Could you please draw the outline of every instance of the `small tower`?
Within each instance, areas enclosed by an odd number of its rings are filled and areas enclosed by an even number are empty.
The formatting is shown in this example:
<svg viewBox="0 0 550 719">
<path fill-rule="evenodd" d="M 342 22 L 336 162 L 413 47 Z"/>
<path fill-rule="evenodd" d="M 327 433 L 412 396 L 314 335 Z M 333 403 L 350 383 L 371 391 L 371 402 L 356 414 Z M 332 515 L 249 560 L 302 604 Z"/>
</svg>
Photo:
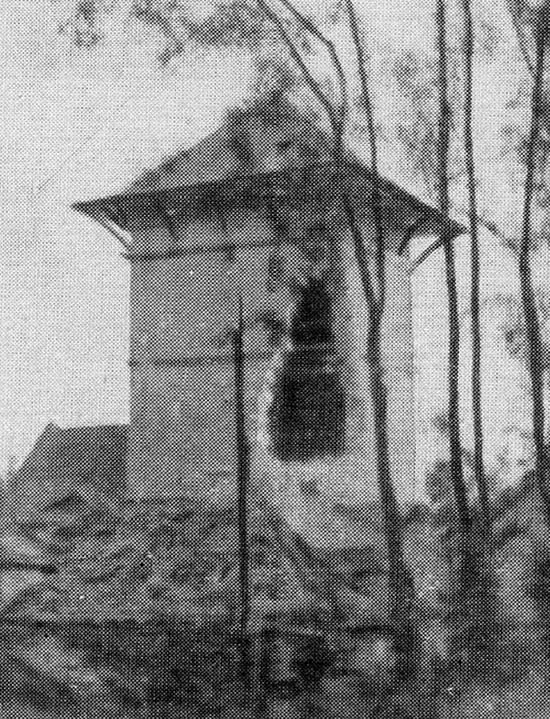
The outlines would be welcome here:
<svg viewBox="0 0 550 719">
<path fill-rule="evenodd" d="M 343 216 L 330 144 L 322 133 L 289 106 L 237 112 L 213 136 L 146 173 L 121 194 L 78 204 L 77 208 L 113 231 L 126 245 L 126 255 L 131 265 L 131 393 L 128 486 L 134 498 L 192 496 L 206 502 L 222 502 L 234 493 L 236 466 L 234 360 L 228 335 L 237 325 L 240 301 L 244 309 L 244 351 L 248 432 L 254 478 L 268 488 L 297 526 L 310 526 L 312 541 L 322 542 L 327 528 L 314 529 L 316 506 L 332 492 L 336 501 L 378 501 L 372 410 L 365 345 L 369 326 L 369 310 L 363 294 L 349 229 Z M 389 437 L 392 476 L 399 499 L 411 497 L 414 484 L 414 422 L 411 294 L 407 258 L 408 243 L 414 232 L 438 233 L 439 214 L 387 180 L 381 181 L 386 267 L 386 294 L 382 346 L 389 411 Z M 375 232 L 371 201 L 373 183 L 370 171 L 355 160 L 347 160 L 344 172 L 344 185 L 355 206 L 369 256 L 373 257 Z"/>
</svg>

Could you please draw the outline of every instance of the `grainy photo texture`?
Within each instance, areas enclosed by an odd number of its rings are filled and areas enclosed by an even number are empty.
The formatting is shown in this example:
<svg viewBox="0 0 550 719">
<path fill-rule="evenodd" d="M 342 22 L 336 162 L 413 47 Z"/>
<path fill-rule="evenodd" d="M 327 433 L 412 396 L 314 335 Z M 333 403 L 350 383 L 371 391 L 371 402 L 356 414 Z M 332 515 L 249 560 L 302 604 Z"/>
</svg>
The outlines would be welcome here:
<svg viewBox="0 0 550 719">
<path fill-rule="evenodd" d="M 0 352 L 2 376 L 0 440 L 0 717 L 4 719 L 369 719 L 542 719 L 550 716 L 550 271 L 548 161 L 550 146 L 550 4 L 543 0 L 6 0 L 0 5 L 2 76 Z"/>
</svg>

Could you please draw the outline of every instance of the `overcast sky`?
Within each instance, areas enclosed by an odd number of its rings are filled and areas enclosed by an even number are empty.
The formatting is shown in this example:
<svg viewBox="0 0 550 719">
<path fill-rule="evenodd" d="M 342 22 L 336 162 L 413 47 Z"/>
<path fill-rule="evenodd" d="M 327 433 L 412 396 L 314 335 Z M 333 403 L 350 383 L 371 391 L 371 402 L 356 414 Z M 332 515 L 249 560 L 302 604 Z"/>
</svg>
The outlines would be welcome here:
<svg viewBox="0 0 550 719">
<path fill-rule="evenodd" d="M 5 0 L 0 5 L 0 121 L 3 129 L 0 150 L 0 367 L 0 468 L 12 454 L 22 459 L 45 424 L 52 420 L 63 426 L 128 421 L 128 267 L 113 236 L 69 208 L 72 201 L 116 191 L 172 150 L 193 144 L 218 126 L 226 109 L 241 100 L 247 89 L 248 65 L 244 59 L 231 56 L 205 58 L 179 67 L 177 72 L 157 67 L 152 43 L 126 44 L 121 37 L 94 51 L 72 50 L 55 32 L 64 3 L 47 0 Z M 413 281 L 416 317 L 418 446 L 422 469 L 442 450 L 430 429 L 431 417 L 443 407 L 445 392 L 445 301 L 441 257 L 433 256 L 417 272 Z M 494 321 L 486 332 L 485 403 L 490 459 L 508 445 L 513 453 L 526 454 L 514 426 L 528 426 L 528 402 L 524 393 L 525 377 L 518 363 L 507 358 Z M 514 74 L 521 65 L 518 57 L 495 62 L 478 73 L 478 108 L 484 119 L 476 123 L 485 156 L 498 154 L 504 107 L 513 95 Z M 374 57 L 377 44 L 413 49 L 426 40 L 425 21 L 430 22 L 430 3 L 406 0 L 390 3 L 382 1 L 372 11 L 370 38 Z M 492 237 L 484 236 L 485 298 L 517 288 L 514 262 Z M 517 200 L 497 165 L 488 171 L 496 216 L 512 226 L 517 217 Z M 467 292 L 468 238 L 457 240 L 461 291 Z M 380 100 L 379 117 L 392 116 L 392 101 Z M 464 403 L 468 404 L 467 338 L 464 362 Z M 541 282 L 548 267 L 546 254 L 538 259 Z"/>
</svg>

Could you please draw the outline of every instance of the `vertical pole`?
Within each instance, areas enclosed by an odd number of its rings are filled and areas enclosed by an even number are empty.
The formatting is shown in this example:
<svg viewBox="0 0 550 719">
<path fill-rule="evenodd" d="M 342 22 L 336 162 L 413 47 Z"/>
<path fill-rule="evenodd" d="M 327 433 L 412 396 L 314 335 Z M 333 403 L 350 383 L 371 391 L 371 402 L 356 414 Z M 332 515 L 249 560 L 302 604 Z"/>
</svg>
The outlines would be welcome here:
<svg viewBox="0 0 550 719">
<path fill-rule="evenodd" d="M 245 366 L 243 342 L 244 329 L 242 297 L 239 293 L 237 326 L 233 333 L 233 351 L 235 394 L 235 422 L 237 453 L 237 521 L 238 541 L 240 620 L 239 624 L 242 653 L 242 674 L 245 681 L 249 674 L 249 655 L 247 643 L 248 626 L 250 615 L 249 569 L 248 522 L 248 494 L 250 475 L 250 456 L 248 440 L 246 431 L 245 384 Z"/>
</svg>

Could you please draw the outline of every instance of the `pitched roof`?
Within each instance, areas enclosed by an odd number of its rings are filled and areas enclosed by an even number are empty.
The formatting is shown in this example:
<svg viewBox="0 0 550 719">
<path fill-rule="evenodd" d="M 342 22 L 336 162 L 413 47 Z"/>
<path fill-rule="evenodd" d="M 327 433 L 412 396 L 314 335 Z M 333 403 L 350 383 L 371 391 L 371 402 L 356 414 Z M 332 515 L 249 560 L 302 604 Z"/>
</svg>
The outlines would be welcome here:
<svg viewBox="0 0 550 719">
<path fill-rule="evenodd" d="M 202 183 L 220 182 L 243 175 L 257 174 L 329 162 L 333 159 L 330 139 L 306 116 L 287 103 L 279 103 L 278 107 L 256 107 L 246 110 L 239 110 L 229 113 L 226 122 L 215 132 L 192 147 L 167 158 L 158 166 L 144 173 L 125 189 L 124 194 L 174 189 L 184 186 L 190 187 Z"/>
<path fill-rule="evenodd" d="M 211 204 L 213 198 L 230 202 L 244 198 L 281 195 L 281 188 L 311 192 L 313 187 L 324 184 L 331 190 L 335 170 L 331 139 L 317 125 L 313 119 L 286 102 L 275 107 L 267 106 L 232 112 L 223 126 L 196 145 L 167 158 L 156 167 L 144 173 L 118 194 L 75 204 L 74 208 L 112 228 L 127 229 L 126 215 L 128 210 L 140 205 L 167 203 L 169 210 L 174 206 Z M 434 227 L 439 224 L 440 213 L 386 178 L 380 178 L 383 206 L 407 226 L 422 216 Z M 346 162 L 346 178 L 351 183 L 350 190 L 364 197 L 372 186 L 372 171 L 349 152 Z M 465 231 L 463 227 L 453 222 L 450 229 L 451 235 L 455 236 Z"/>
<path fill-rule="evenodd" d="M 85 494 L 91 492 L 107 493 L 111 496 L 122 493 L 125 486 L 127 442 L 127 427 L 123 425 L 90 426 L 62 428 L 50 423 L 37 440 L 33 448 L 11 481 L 10 496 L 15 515 L 19 520 L 31 517 L 51 506 L 59 509 L 59 503 L 77 493 Z"/>
</svg>

